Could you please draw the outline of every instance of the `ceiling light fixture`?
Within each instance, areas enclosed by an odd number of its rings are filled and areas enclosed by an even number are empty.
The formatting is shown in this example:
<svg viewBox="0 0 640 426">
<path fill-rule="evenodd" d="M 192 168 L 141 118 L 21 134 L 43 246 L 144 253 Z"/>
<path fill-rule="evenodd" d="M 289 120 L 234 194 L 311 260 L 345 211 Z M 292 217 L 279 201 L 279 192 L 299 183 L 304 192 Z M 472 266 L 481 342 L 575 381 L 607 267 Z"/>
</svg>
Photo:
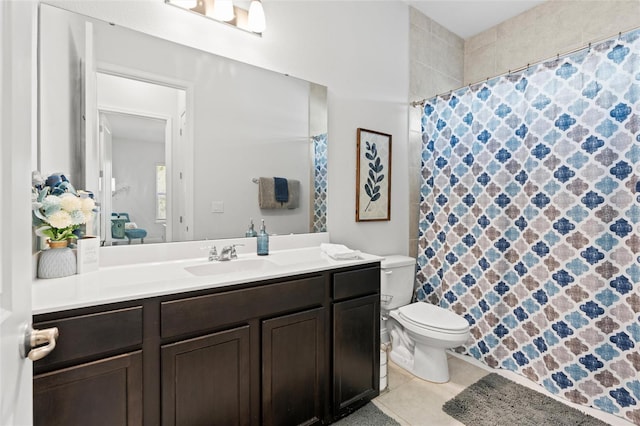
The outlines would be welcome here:
<svg viewBox="0 0 640 426">
<path fill-rule="evenodd" d="M 226 22 L 231 21 L 235 18 L 233 5 L 232 0 L 215 0 L 213 7 L 212 15 L 211 16 L 215 19 Z"/>
<path fill-rule="evenodd" d="M 172 2 L 179 6 L 183 8 L 190 9 L 195 8 L 198 4 L 198 0 L 173 0 Z"/>
<path fill-rule="evenodd" d="M 260 33 L 264 31 L 266 27 L 266 23 L 264 11 L 263 6 L 260 0 L 252 0 L 250 4 L 248 15 L 248 22 L 249 30 L 253 32 Z"/>
</svg>

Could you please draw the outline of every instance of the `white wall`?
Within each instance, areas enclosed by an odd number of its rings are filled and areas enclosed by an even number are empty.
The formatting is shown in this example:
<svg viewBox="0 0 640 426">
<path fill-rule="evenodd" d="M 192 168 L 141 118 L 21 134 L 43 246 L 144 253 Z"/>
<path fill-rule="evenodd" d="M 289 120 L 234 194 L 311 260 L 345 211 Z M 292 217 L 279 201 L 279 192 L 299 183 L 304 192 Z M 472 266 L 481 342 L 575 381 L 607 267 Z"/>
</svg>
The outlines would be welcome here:
<svg viewBox="0 0 640 426">
<path fill-rule="evenodd" d="M 322 1 L 264 1 L 268 27 L 261 38 L 209 20 L 155 0 L 123 2 L 94 1 L 90 2 L 68 1 L 50 2 L 68 9 L 166 38 L 238 60 L 328 86 L 329 92 L 329 198 L 328 228 L 333 240 L 376 254 L 407 253 L 408 213 L 407 139 L 409 38 L 409 14 L 407 5 L 399 2 L 357 1 L 326 2 Z M 356 130 L 360 127 L 393 134 L 392 195 L 391 222 L 355 223 Z"/>
</svg>

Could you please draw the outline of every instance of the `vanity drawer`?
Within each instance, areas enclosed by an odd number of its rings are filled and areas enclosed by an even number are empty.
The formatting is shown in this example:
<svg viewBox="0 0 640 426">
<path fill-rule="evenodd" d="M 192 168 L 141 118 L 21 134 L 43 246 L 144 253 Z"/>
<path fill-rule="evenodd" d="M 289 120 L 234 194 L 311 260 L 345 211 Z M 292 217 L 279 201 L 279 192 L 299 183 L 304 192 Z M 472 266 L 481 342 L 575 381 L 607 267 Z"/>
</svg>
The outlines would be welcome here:
<svg viewBox="0 0 640 426">
<path fill-rule="evenodd" d="M 308 307 L 321 305 L 325 297 L 325 281 L 323 275 L 302 279 L 195 297 L 165 302 L 161 303 L 161 337 L 166 338 L 204 331 L 257 318 L 276 315 L 280 313 Z"/>
<path fill-rule="evenodd" d="M 332 295 L 334 300 L 339 300 L 359 296 L 378 293 L 380 285 L 380 269 L 378 266 L 350 271 L 333 273 L 333 278 Z"/>
<path fill-rule="evenodd" d="M 103 354 L 114 354 L 124 349 L 140 348 L 142 343 L 143 325 L 142 306 L 127 308 L 40 322 L 35 317 L 34 329 L 41 329 L 56 327 L 60 330 L 55 349 L 46 357 L 34 363 L 35 371 L 41 371 L 60 364 L 68 365 L 77 360 L 85 360 Z"/>
</svg>

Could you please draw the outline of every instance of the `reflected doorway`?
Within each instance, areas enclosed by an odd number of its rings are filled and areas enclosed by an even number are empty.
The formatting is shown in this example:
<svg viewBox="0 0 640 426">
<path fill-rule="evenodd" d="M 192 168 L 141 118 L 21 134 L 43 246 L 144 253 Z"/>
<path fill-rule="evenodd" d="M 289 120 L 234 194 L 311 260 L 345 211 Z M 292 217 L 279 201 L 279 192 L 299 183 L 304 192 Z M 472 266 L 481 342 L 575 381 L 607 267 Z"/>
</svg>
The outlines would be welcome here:
<svg viewBox="0 0 640 426">
<path fill-rule="evenodd" d="M 97 86 L 99 133 L 99 157 L 100 179 L 98 198 L 101 212 L 100 233 L 103 245 L 142 244 L 168 242 L 183 238 L 188 225 L 184 211 L 191 195 L 184 188 L 184 167 L 188 167 L 189 157 L 185 155 L 186 97 L 185 90 L 111 74 L 97 73 Z"/>
<path fill-rule="evenodd" d="M 162 242 L 166 242 L 167 211 L 166 158 L 167 134 L 168 120 L 130 114 L 101 111 L 99 115 L 100 143 L 103 154 L 103 172 L 105 193 L 103 204 L 107 226 L 103 233 L 106 245 Z"/>
</svg>

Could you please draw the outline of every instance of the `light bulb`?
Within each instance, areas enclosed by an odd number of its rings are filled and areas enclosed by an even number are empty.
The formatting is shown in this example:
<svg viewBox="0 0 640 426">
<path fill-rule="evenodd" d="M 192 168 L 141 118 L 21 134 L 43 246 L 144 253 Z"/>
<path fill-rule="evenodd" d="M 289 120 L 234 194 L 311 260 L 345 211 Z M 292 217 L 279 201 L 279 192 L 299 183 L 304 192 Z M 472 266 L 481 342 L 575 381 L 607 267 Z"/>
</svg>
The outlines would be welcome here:
<svg viewBox="0 0 640 426">
<path fill-rule="evenodd" d="M 248 16 L 248 24 L 249 28 L 252 32 L 261 33 L 266 29 L 266 23 L 264 11 L 262 4 L 260 0 L 252 0 L 250 6 Z"/>
<path fill-rule="evenodd" d="M 215 19 L 226 22 L 231 21 L 235 18 L 234 13 L 232 0 L 215 0 L 213 7 L 212 16 Z"/>
</svg>

